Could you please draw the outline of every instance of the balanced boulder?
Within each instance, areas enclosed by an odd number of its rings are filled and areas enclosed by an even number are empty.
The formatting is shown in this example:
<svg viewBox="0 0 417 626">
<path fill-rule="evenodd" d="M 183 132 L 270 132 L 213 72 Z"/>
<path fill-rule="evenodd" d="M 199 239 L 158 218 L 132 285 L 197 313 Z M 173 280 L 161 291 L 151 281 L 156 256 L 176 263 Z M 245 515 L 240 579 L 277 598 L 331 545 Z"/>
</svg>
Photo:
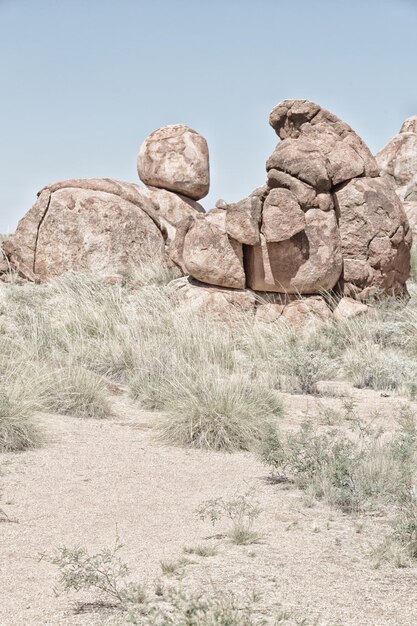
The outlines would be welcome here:
<svg viewBox="0 0 417 626">
<path fill-rule="evenodd" d="M 178 124 L 160 128 L 152 133 L 143 143 L 138 154 L 137 164 L 139 177 L 147 185 L 170 190 L 184 195 L 192 199 L 198 200 L 206 196 L 209 190 L 209 159 L 207 142 L 200 134 L 184 125 Z"/>
</svg>

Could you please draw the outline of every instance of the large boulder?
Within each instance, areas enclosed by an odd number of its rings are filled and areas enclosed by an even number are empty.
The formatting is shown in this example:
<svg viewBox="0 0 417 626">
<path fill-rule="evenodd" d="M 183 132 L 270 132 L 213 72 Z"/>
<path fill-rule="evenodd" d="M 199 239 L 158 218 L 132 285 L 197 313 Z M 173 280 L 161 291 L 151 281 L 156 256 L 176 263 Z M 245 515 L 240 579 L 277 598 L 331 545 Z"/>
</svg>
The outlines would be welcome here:
<svg viewBox="0 0 417 626">
<path fill-rule="evenodd" d="M 381 175 L 391 182 L 403 204 L 410 223 L 413 228 L 417 228 L 417 115 L 407 119 L 402 126 L 400 132 L 376 155 L 376 159 L 381 170 Z"/>
<path fill-rule="evenodd" d="M 252 316 L 255 314 L 256 300 L 256 296 L 252 291 L 245 289 L 229 289 L 210 285 L 202 283 L 190 277 L 182 277 L 171 282 L 170 287 L 180 300 L 182 300 L 186 307 L 203 314 L 208 313 L 224 320 L 226 320 L 239 314 L 247 314 Z"/>
<path fill-rule="evenodd" d="M 256 246 L 244 246 L 246 274 L 248 287 L 258 291 L 269 291 L 285 293 L 312 294 L 332 289 L 339 280 L 342 270 L 341 242 L 334 211 L 324 212 L 319 209 L 311 209 L 304 215 L 305 225 L 303 230 L 284 240 L 269 243 L 262 234 L 261 243 Z"/>
<path fill-rule="evenodd" d="M 382 178 L 364 178 L 354 179 L 335 191 L 336 210 L 338 217 L 344 263 L 343 283 L 342 285 L 345 295 L 359 297 L 363 299 L 371 295 L 387 294 L 400 297 L 406 293 L 405 284 L 410 272 L 410 257 L 411 233 L 403 206 L 391 185 Z"/>
<path fill-rule="evenodd" d="M 245 288 L 246 281 L 243 260 L 242 245 L 227 235 L 224 229 L 218 224 L 210 222 L 209 213 L 206 217 L 193 220 L 189 225 L 187 232 L 183 235 L 182 252 L 182 267 L 194 278 L 204 283 L 225 287 L 241 289 Z"/>
<path fill-rule="evenodd" d="M 175 237 L 176 228 L 184 218 L 196 215 L 203 210 L 197 203 L 171 192 L 140 187 L 136 185 L 110 179 L 79 179 L 59 182 L 44 188 L 33 206 L 19 223 L 15 235 L 6 244 L 6 253 L 15 268 L 29 280 L 47 280 L 69 271 L 92 272 L 105 276 L 129 272 L 148 260 L 163 259 L 165 254 L 165 241 Z"/>
<path fill-rule="evenodd" d="M 304 167 L 308 169 L 311 165 L 308 161 L 309 150 L 304 146 L 314 146 L 315 153 L 319 153 L 320 172 L 323 177 L 325 170 L 333 186 L 355 177 L 363 175 L 372 177 L 379 175 L 379 168 L 369 149 L 360 137 L 353 131 L 351 127 L 336 116 L 317 104 L 307 100 L 285 100 L 275 107 L 272 111 L 269 118 L 270 124 L 284 143 L 286 139 L 301 139 L 300 156 L 304 163 Z M 321 186 L 327 186 L 326 178 Z"/>
<path fill-rule="evenodd" d="M 203 136 L 185 125 L 178 124 L 160 128 L 152 133 L 143 143 L 138 154 L 137 165 L 139 177 L 147 185 L 170 190 L 184 195 L 192 199 L 197 200 L 206 196 L 209 190 L 209 157 L 207 143 Z"/>
</svg>

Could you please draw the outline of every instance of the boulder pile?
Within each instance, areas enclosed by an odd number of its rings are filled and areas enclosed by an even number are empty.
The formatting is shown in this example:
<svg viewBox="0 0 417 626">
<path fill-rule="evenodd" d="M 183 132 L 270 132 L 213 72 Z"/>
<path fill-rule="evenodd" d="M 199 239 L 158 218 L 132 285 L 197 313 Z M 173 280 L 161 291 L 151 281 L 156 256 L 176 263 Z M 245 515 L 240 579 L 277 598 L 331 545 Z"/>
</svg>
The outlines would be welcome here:
<svg viewBox="0 0 417 626">
<path fill-rule="evenodd" d="M 224 312 L 234 307 L 253 312 L 260 321 L 268 322 L 283 316 L 289 320 L 311 317 L 323 320 L 361 314 L 367 309 L 361 302 L 374 295 L 404 296 L 410 268 L 411 231 L 401 202 L 387 176 L 380 176 L 379 166 L 366 145 L 347 124 L 315 103 L 304 100 L 285 100 L 272 110 L 269 122 L 281 140 L 266 163 L 267 181 L 247 197 L 235 203 L 218 202 L 207 214 L 198 202 L 209 191 L 209 162 L 207 144 L 202 136 L 185 126 L 177 125 L 158 129 L 145 140 L 138 155 L 138 173 L 145 186 L 108 179 L 72 180 L 47 186 L 38 195 L 38 200 L 19 224 L 15 235 L 3 245 L 9 263 L 28 280 L 47 280 L 68 271 L 87 271 L 106 276 L 123 274 L 149 258 L 164 258 L 177 265 L 185 276 L 172 284 L 190 305 L 214 308 Z"/>
<path fill-rule="evenodd" d="M 381 175 L 392 183 L 403 204 L 410 224 L 413 229 L 417 229 L 417 115 L 407 119 L 403 124 L 398 134 L 376 155 L 376 159 L 381 171 Z"/>
<path fill-rule="evenodd" d="M 246 307 L 252 301 L 260 318 L 273 319 L 282 315 L 292 318 L 295 310 L 310 310 L 314 316 L 325 319 L 333 315 L 322 292 L 334 291 L 334 301 L 349 297 L 339 308 L 335 315 L 362 313 L 365 308 L 356 301 L 363 301 L 374 295 L 404 296 L 410 268 L 411 233 L 402 204 L 389 181 L 379 175 L 379 168 L 369 149 L 350 127 L 330 112 L 309 101 L 287 100 L 275 107 L 270 115 L 270 123 L 281 140 L 266 163 L 267 183 L 234 205 L 219 201 L 216 208 L 204 216 L 195 216 L 184 221 L 177 233 L 172 252 L 174 260 L 193 280 L 178 282 L 189 298 L 203 297 L 208 290 L 194 281 L 224 288 L 215 296 L 213 292 L 209 296 L 221 301 L 236 298 L 236 291 L 225 294 L 225 289 L 246 290 Z"/>
</svg>

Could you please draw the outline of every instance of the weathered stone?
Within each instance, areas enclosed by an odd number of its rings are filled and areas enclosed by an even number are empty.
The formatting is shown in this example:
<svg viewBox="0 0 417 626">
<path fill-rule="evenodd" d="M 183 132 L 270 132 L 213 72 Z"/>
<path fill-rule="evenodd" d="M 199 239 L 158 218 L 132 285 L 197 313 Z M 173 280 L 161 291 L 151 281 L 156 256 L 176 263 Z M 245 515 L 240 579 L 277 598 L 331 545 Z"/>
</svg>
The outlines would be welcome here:
<svg viewBox="0 0 417 626">
<path fill-rule="evenodd" d="M 343 297 L 338 303 L 333 311 L 333 316 L 336 321 L 340 321 L 366 315 L 371 311 L 370 307 L 358 301 L 348 297 Z"/>
<path fill-rule="evenodd" d="M 44 280 L 70 271 L 93 272 L 100 275 L 118 274 L 133 270 L 136 266 L 151 258 L 164 258 L 164 239 L 158 228 L 145 212 L 138 207 L 116 196 L 102 192 L 69 188 L 57 191 L 52 194 L 47 212 L 39 228 L 34 256 L 34 273 Z"/>
<path fill-rule="evenodd" d="M 241 243 L 252 245 L 258 244 L 260 239 L 259 230 L 259 226 L 261 218 L 262 208 L 262 203 L 260 198 L 256 196 L 252 196 L 242 200 L 237 203 L 228 205 L 226 211 L 226 220 L 225 227 L 228 235 Z"/>
<path fill-rule="evenodd" d="M 42 190 L 35 204 L 20 222 L 15 234 L 7 244 L 10 248 L 8 256 L 13 265 L 22 275 L 30 280 L 46 280 L 67 271 L 88 271 L 111 275 L 126 271 L 150 258 L 156 259 L 163 254 L 164 240 L 169 244 L 175 237 L 177 226 L 187 217 L 193 218 L 205 212 L 198 203 L 178 194 L 164 190 L 144 187 L 111 179 L 75 179 L 52 184 Z"/>
<path fill-rule="evenodd" d="M 244 252 L 248 286 L 255 290 L 310 294 L 332 289 L 336 284 L 341 274 L 342 266 L 341 243 L 334 211 L 324 212 L 318 209 L 310 209 L 305 215 L 305 230 L 287 240 L 276 243 L 268 243 L 261 235 L 261 244 L 256 246 L 244 246 Z"/>
<path fill-rule="evenodd" d="M 267 161 L 267 170 L 276 169 L 297 178 L 303 182 L 313 187 L 320 192 L 325 192 L 330 190 L 331 186 L 331 182 L 327 172 L 325 158 L 318 148 L 315 142 L 301 137 L 298 139 L 287 139 L 278 144 L 274 151 Z"/>
<path fill-rule="evenodd" d="M 209 192 L 209 160 L 207 142 L 200 134 L 186 126 L 180 124 L 163 127 L 155 131 L 143 142 L 138 157 L 138 175 L 145 184 L 174 191 L 196 200 L 203 198 Z"/>
<path fill-rule="evenodd" d="M 378 292 L 396 296 L 406 293 L 405 283 L 410 271 L 410 256 L 411 234 L 403 207 L 392 186 L 382 178 L 359 178 L 348 182 L 335 192 L 336 209 L 338 214 L 344 264 L 344 273 L 343 278 L 345 294 L 363 298 Z"/>
<path fill-rule="evenodd" d="M 266 196 L 269 192 L 269 188 L 267 184 L 261 185 L 263 186 L 258 187 L 254 190 L 252 192 L 249 197 L 258 197 L 262 201 L 264 200 Z"/>
<path fill-rule="evenodd" d="M 268 195 L 263 206 L 261 231 L 265 238 L 266 242 L 280 242 L 289 239 L 304 229 L 306 223 L 305 216 L 294 196 L 291 192 L 286 189 L 273 189 Z"/>
<path fill-rule="evenodd" d="M 176 229 L 186 216 L 194 216 L 197 214 L 205 214 L 203 207 L 198 203 L 182 195 L 162 189 L 151 187 L 144 187 L 136 186 L 135 191 L 138 197 L 136 202 L 142 207 L 146 206 L 148 210 L 152 207 L 154 216 L 158 219 L 161 228 L 166 230 L 168 243 L 172 241 L 175 237 Z"/>
<path fill-rule="evenodd" d="M 395 188 L 398 195 L 403 203 L 410 224 L 413 228 L 417 228 L 417 116 L 413 116 L 405 121 L 400 131 L 376 156 L 377 162 L 381 169 L 381 175 L 391 181 Z"/>
<path fill-rule="evenodd" d="M 255 322 L 262 324 L 269 324 L 274 323 L 278 321 L 282 315 L 285 305 L 277 303 L 266 303 L 256 307 Z"/>
<path fill-rule="evenodd" d="M 303 210 L 307 210 L 310 208 L 319 208 L 322 210 L 329 210 L 333 208 L 333 202 L 331 193 L 316 193 L 315 189 L 309 185 L 285 172 L 281 172 L 275 169 L 268 170 L 268 189 L 280 188 L 287 189 L 292 192 L 298 202 Z"/>
<path fill-rule="evenodd" d="M 291 139 L 306 138 L 316 144 L 318 150 L 325 156 L 330 168 L 328 171 L 334 185 L 355 176 L 364 175 L 370 177 L 378 176 L 379 168 L 369 149 L 359 136 L 352 130 L 350 126 L 325 109 L 314 103 L 306 100 L 285 100 L 275 107 L 270 114 L 270 124 L 281 139 L 293 138 Z M 359 171 L 359 163 L 361 163 L 361 171 Z"/>
<path fill-rule="evenodd" d="M 188 277 L 184 277 L 172 281 L 169 285 L 176 294 L 183 300 L 187 307 L 195 311 L 203 313 L 209 312 L 226 321 L 240 313 L 254 315 L 256 302 L 255 295 L 250 290 L 232 289 L 228 289 L 205 284 Z"/>
<path fill-rule="evenodd" d="M 195 218 L 188 216 L 183 219 L 177 227 L 175 237 L 169 244 L 167 248 L 167 253 L 170 260 L 181 269 L 184 274 L 188 274 L 188 270 L 184 264 L 183 253 L 185 237 Z"/>
<path fill-rule="evenodd" d="M 219 228 L 224 232 L 226 232 L 226 212 L 224 209 L 216 208 L 211 210 L 206 214 L 205 218 L 207 222 L 213 224 Z"/>
<path fill-rule="evenodd" d="M 241 244 L 232 239 L 218 226 L 209 222 L 205 217 L 194 221 L 185 236 L 183 248 L 183 260 L 184 266 L 192 277 L 204 283 L 226 287 L 242 289 L 245 287 L 245 274 L 243 266 L 242 249 Z"/>
<path fill-rule="evenodd" d="M 296 328 L 303 328 L 316 327 L 332 320 L 332 314 L 330 309 L 326 303 L 323 297 L 317 295 L 294 300 L 285 306 L 282 313 L 282 318 L 287 324 Z"/>
</svg>

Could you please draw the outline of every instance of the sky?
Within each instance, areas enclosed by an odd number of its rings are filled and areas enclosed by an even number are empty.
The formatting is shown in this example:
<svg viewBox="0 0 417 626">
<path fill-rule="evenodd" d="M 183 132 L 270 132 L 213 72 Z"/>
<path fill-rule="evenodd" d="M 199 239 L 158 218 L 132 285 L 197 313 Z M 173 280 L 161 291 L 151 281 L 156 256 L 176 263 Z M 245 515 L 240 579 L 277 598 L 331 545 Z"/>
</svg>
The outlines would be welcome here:
<svg viewBox="0 0 417 626">
<path fill-rule="evenodd" d="M 417 114 L 417 0 L 0 0 L 0 233 L 13 232 L 19 220 L 35 201 L 37 191 L 48 183 L 73 178 L 110 177 L 139 183 L 135 160 L 142 141 L 157 127 L 183 122 L 207 137 L 210 154 L 211 190 L 201 204 L 209 211 L 219 197 L 234 203 L 265 182 L 265 162 L 278 140 L 268 121 L 269 112 L 280 100 L 291 98 L 310 99 L 331 110 L 354 128 L 376 153 L 397 132 L 406 117 Z"/>
</svg>

